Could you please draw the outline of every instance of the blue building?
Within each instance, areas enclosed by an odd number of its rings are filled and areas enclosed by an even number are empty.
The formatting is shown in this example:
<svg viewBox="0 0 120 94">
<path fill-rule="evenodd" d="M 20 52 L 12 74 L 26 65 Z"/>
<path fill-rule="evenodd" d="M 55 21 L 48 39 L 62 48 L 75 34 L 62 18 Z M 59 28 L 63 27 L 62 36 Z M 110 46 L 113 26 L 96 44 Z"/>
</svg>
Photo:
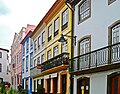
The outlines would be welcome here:
<svg viewBox="0 0 120 94">
<path fill-rule="evenodd" d="M 31 38 L 30 37 L 31 33 L 32 35 L 32 31 L 29 31 L 25 38 L 23 39 L 21 43 L 22 45 L 22 85 L 24 89 L 28 90 L 28 94 L 32 94 L 32 78 L 30 76 L 30 69 L 31 69 L 33 64 L 31 63 L 33 63 L 32 59 L 33 55 L 33 42 Z"/>
</svg>

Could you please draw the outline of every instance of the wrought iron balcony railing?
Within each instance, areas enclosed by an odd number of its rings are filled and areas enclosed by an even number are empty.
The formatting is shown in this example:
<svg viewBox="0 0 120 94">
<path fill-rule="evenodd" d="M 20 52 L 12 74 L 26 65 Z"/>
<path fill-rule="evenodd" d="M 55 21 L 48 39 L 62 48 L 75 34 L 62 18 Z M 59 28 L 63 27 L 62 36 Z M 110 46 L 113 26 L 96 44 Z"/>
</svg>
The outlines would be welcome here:
<svg viewBox="0 0 120 94">
<path fill-rule="evenodd" d="M 118 61 L 120 61 L 120 43 L 118 43 L 116 44 L 102 48 L 88 53 L 75 57 L 71 59 L 70 60 L 70 69 L 71 67 L 70 71 L 72 72 L 84 70 L 95 68 L 108 65 L 112 64 L 119 63 Z"/>
<path fill-rule="evenodd" d="M 41 66 L 41 71 L 43 71 L 54 68 L 55 67 L 59 67 L 57 66 L 68 64 L 69 58 L 69 53 L 63 53 L 59 55 L 54 57 L 55 58 L 50 58 L 52 59 L 48 60 L 38 66 Z"/>
</svg>

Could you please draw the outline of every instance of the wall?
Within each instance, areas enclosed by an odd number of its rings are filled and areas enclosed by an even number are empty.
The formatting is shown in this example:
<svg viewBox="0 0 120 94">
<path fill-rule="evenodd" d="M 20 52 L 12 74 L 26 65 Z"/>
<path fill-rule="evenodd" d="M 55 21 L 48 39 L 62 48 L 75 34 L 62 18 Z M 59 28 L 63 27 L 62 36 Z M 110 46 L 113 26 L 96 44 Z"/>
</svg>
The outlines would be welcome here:
<svg viewBox="0 0 120 94">
<path fill-rule="evenodd" d="M 8 64 L 9 66 L 9 60 L 7 60 L 7 56 L 8 52 L 3 50 L 0 50 L 1 53 L 2 51 L 2 58 L 0 58 L 0 62 L 2 65 L 2 72 L 0 72 L 0 77 L 4 78 L 3 79 L 3 81 L 5 81 L 11 83 L 11 77 L 10 72 L 7 71 L 7 65 L 9 68 Z M 8 73 L 8 74 L 7 75 L 7 73 Z M 8 80 L 8 78 L 9 78 L 9 79 Z"/>
<path fill-rule="evenodd" d="M 78 3 L 75 7 L 75 11 L 74 15 L 75 13 L 74 21 L 75 19 L 74 26 L 74 35 L 78 36 L 77 37 L 77 43 L 78 41 L 78 40 L 87 35 L 91 35 L 91 50 L 94 50 L 108 45 L 108 27 L 115 22 L 120 19 L 120 12 L 118 10 L 120 7 L 120 1 L 118 0 L 117 0 L 113 3 L 109 5 L 108 4 L 108 0 L 91 0 L 91 17 L 79 24 L 78 23 L 78 5 L 81 3 Z M 78 50 L 77 46 L 79 45 L 76 45 L 75 50 L 75 57 L 77 54 L 77 48 Z"/>
</svg>

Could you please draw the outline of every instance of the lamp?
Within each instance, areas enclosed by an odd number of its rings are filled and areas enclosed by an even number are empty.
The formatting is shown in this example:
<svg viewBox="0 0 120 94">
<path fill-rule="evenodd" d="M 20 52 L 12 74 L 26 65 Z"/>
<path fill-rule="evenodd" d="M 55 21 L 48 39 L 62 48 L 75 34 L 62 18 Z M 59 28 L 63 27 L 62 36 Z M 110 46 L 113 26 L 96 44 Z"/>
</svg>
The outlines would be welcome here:
<svg viewBox="0 0 120 94">
<path fill-rule="evenodd" d="M 58 40 L 58 42 L 66 42 L 66 40 L 65 37 L 72 38 L 74 39 L 74 45 L 76 45 L 76 36 L 68 36 L 68 35 L 63 35 L 62 33 L 60 39 Z M 65 36 L 65 37 L 64 36 Z"/>
</svg>

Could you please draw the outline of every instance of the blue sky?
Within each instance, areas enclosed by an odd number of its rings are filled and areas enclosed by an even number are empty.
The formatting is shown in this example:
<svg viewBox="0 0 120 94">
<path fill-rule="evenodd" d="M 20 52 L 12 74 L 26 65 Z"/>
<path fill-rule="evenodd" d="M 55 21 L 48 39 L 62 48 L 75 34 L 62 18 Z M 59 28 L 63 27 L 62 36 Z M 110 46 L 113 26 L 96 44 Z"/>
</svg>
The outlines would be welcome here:
<svg viewBox="0 0 120 94">
<path fill-rule="evenodd" d="M 19 33 L 18 32 L 22 29 L 20 28 L 25 27 L 27 26 L 27 24 L 37 25 L 49 9 L 56 0 L 0 0 L 0 48 L 3 48 L 10 49 L 10 47 L 12 43 L 15 32 Z"/>
</svg>

